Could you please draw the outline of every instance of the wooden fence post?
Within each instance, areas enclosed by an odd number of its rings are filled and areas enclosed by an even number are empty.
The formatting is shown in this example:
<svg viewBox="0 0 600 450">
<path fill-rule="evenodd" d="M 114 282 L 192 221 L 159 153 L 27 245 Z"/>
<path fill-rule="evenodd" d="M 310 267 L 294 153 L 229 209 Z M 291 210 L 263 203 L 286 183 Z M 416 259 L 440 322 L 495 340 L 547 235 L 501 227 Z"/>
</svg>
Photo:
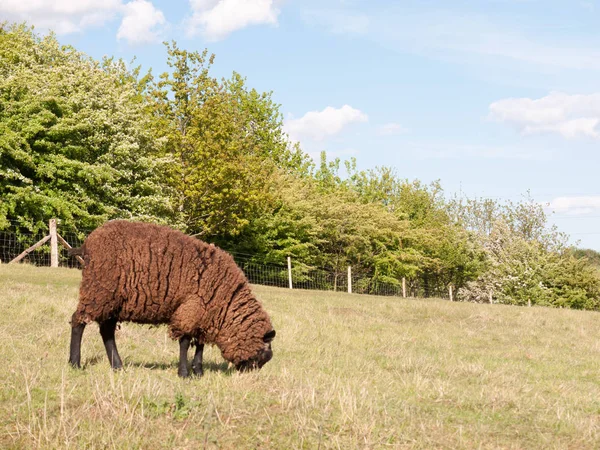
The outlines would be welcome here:
<svg viewBox="0 0 600 450">
<path fill-rule="evenodd" d="M 291 257 L 288 256 L 287 260 L 288 264 L 288 270 L 289 288 L 292 289 L 293 289 L 292 277 L 291 264 Z"/>
<path fill-rule="evenodd" d="M 49 234 L 35 244 L 28 248 L 8 263 L 16 263 L 33 251 L 43 245 L 48 241 L 50 241 L 51 249 L 51 267 L 59 267 L 58 254 L 58 245 L 59 243 L 69 250 L 73 247 L 57 233 L 57 219 L 51 219 L 49 222 Z M 84 266 L 85 261 L 80 256 L 76 255 L 77 260 Z"/>
<path fill-rule="evenodd" d="M 403 298 L 406 298 L 406 279 L 404 276 L 402 279 L 402 288 Z"/>
<path fill-rule="evenodd" d="M 56 229 L 57 223 L 56 219 L 50 219 L 49 224 L 50 235 L 51 257 L 51 267 L 58 267 L 58 250 L 57 227 Z"/>
<path fill-rule="evenodd" d="M 451 283 L 449 286 L 449 298 L 452 303 L 453 300 L 453 287 Z"/>
<path fill-rule="evenodd" d="M 493 294 L 491 290 L 489 292 L 489 303 L 492 304 L 493 304 Z"/>
<path fill-rule="evenodd" d="M 348 293 L 352 293 L 352 285 L 351 270 L 351 266 L 348 266 Z"/>
</svg>

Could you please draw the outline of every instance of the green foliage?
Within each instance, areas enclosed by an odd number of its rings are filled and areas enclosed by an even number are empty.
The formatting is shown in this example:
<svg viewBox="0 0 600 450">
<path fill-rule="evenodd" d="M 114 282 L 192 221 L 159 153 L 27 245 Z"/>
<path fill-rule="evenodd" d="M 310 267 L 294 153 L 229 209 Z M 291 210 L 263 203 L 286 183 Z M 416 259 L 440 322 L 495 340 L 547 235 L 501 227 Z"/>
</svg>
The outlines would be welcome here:
<svg viewBox="0 0 600 450">
<path fill-rule="evenodd" d="M 312 218 L 312 223 L 316 224 L 314 231 L 318 237 L 317 246 L 321 255 L 319 263 L 324 266 L 331 267 L 338 272 L 343 272 L 348 265 L 355 265 L 355 269 L 372 268 L 374 277 L 393 275 L 396 279 L 408 270 L 403 268 L 399 252 L 401 235 L 406 228 L 406 223 L 388 214 L 382 206 L 374 203 L 365 204 L 360 202 L 358 196 L 353 192 L 342 188 L 331 192 L 321 192 L 318 187 L 308 182 L 304 191 L 292 187 L 295 195 L 300 195 L 304 198 L 288 202 L 289 208 L 301 211 L 301 215 Z"/>
<path fill-rule="evenodd" d="M 27 230 L 36 231 L 47 226 L 48 219 L 55 217 L 74 227 L 93 228 L 108 219 L 117 217 L 166 222 L 172 215 L 169 192 L 160 181 L 160 174 L 171 161 L 160 157 L 160 143 L 152 139 L 137 80 L 138 71 L 129 71 L 123 62 L 107 59 L 99 63 L 67 46 L 61 46 L 52 34 L 41 38 L 24 25 L 0 27 L 0 196 L 3 200 L 0 209 L 0 227 L 7 227 L 10 220 Z"/>
<path fill-rule="evenodd" d="M 288 255 L 308 267 L 326 267 L 338 275 L 344 274 L 349 264 L 353 267 L 353 272 L 373 284 L 383 282 L 399 285 L 403 277 L 416 279 L 428 277 L 429 286 L 424 287 L 426 295 L 436 289 L 446 290 L 447 283 L 460 285 L 469 280 L 476 278 L 482 265 L 483 254 L 470 234 L 451 222 L 446 214 L 439 184 L 435 183 L 431 187 L 398 179 L 392 171 L 386 168 L 368 172 L 356 172 L 354 160 L 346 162 L 347 178 L 340 175 L 341 160 L 328 161 L 323 153 L 318 169 L 309 177 L 280 177 L 277 182 L 276 204 L 272 211 L 255 222 L 252 233 L 243 235 L 238 244 L 245 244 L 244 252 L 265 254 L 268 260 L 281 261 Z"/>
<path fill-rule="evenodd" d="M 447 207 L 450 215 L 458 223 L 465 228 L 474 232 L 483 237 L 491 234 L 497 222 L 501 221 L 509 227 L 509 231 L 515 235 L 528 241 L 536 241 L 543 245 L 546 249 L 559 251 L 564 249 L 568 240 L 567 236 L 559 231 L 556 226 L 548 226 L 547 217 L 542 204 L 534 201 L 528 194 L 519 202 L 508 201 L 503 203 L 491 199 L 477 198 L 471 199 L 455 198 L 449 202 Z"/>
<path fill-rule="evenodd" d="M 461 299 L 469 301 L 488 302 L 491 294 L 494 302 L 519 305 L 537 305 L 586 309 L 600 309 L 600 276 L 586 258 L 577 258 L 565 246 L 564 236 L 555 229 L 546 227 L 546 217 L 540 204 L 530 201 L 515 205 L 511 203 L 493 208 L 478 208 L 476 202 L 471 202 L 468 207 L 474 207 L 465 214 L 470 223 L 485 223 L 475 218 L 467 217 L 474 211 L 488 215 L 491 210 L 492 216 L 501 217 L 481 229 L 490 230 L 489 234 L 481 234 L 480 238 L 486 250 L 487 270 L 475 281 L 469 283 L 458 292 Z"/>
<path fill-rule="evenodd" d="M 418 295 L 444 294 L 452 284 L 464 300 L 489 301 L 490 292 L 496 302 L 521 305 L 530 304 L 591 309 L 600 308 L 600 258 L 596 252 L 567 248 L 567 237 L 548 223 L 542 206 L 528 197 L 518 203 L 501 203 L 487 199 L 446 199 L 439 181 L 428 184 L 399 177 L 394 170 L 385 166 L 359 172 L 356 161 L 327 160 L 325 151 L 316 165 L 283 133 L 283 118 L 270 92 L 262 93 L 248 87 L 244 78 L 237 73 L 220 80 L 211 75 L 214 54 L 180 49 L 175 43 L 167 44 L 169 71 L 155 78 L 110 57 L 98 62 L 68 46 L 61 46 L 52 34 L 41 38 L 24 25 L 1 25 L 0 34 L 0 230 L 13 226 L 22 231 L 45 229 L 49 218 L 56 217 L 75 229 L 88 230 L 114 217 L 168 223 L 228 249 L 251 254 L 279 265 L 292 255 L 296 270 L 307 275 L 311 268 L 324 267 L 341 277 L 350 264 L 368 287 L 384 282 L 398 285 L 404 276 Z"/>
<path fill-rule="evenodd" d="M 552 295 L 546 305 L 558 307 L 579 309 L 596 310 L 600 310 L 600 276 L 596 268 L 590 265 L 588 261 L 573 256 L 568 254 L 559 254 L 553 253 L 553 264 L 549 265 L 545 282 L 548 287 L 552 291 Z"/>
<path fill-rule="evenodd" d="M 173 43 L 168 45 L 170 73 L 163 73 L 150 90 L 150 100 L 157 136 L 166 140 L 168 153 L 178 161 L 172 183 L 178 193 L 178 206 L 185 229 L 190 233 L 214 239 L 226 239 L 236 235 L 267 210 L 272 201 L 270 194 L 272 177 L 277 168 L 302 171 L 307 162 L 298 148 L 290 145 L 282 131 L 282 120 L 277 105 L 272 102 L 270 93 L 261 94 L 246 87 L 244 79 L 235 72 L 230 79 L 219 81 L 209 74 L 215 57 L 207 52 L 190 52 L 180 49 Z"/>
<path fill-rule="evenodd" d="M 461 287 L 466 281 L 476 278 L 482 269 L 484 256 L 481 248 L 473 234 L 458 226 L 450 218 L 440 183 L 436 182 L 424 186 L 419 180 L 411 181 L 399 178 L 391 168 L 379 167 L 374 170 L 357 172 L 353 163 L 346 165 L 349 172 L 349 185 L 356 191 L 363 202 L 382 204 L 394 218 L 405 221 L 407 227 L 401 237 L 401 246 L 400 250 L 407 265 L 403 275 L 411 277 L 419 276 L 428 284 L 438 284 L 444 289 L 449 283 Z M 428 292 L 434 286 L 424 286 Z"/>
<path fill-rule="evenodd" d="M 588 261 L 600 271 L 600 252 L 590 249 L 573 248 L 569 250 L 574 257 L 578 259 L 584 259 Z"/>
</svg>

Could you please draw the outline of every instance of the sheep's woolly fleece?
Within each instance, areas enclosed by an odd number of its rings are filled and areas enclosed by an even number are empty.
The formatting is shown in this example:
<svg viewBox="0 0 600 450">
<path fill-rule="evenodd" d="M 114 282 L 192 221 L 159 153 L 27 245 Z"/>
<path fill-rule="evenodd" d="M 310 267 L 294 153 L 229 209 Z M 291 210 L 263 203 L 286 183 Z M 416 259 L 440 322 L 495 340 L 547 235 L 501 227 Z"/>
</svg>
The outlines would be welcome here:
<svg viewBox="0 0 600 450">
<path fill-rule="evenodd" d="M 252 357 L 264 347 L 263 337 L 273 329 L 268 315 L 252 293 L 246 278 L 229 254 L 215 246 L 190 237 L 167 227 L 150 224 L 121 221 L 111 221 L 91 233 L 80 250 L 85 260 L 78 305 L 72 320 L 79 323 L 100 322 L 113 318 L 123 321 L 152 324 L 168 323 L 170 335 L 175 340 L 187 334 L 202 343 L 217 344 L 225 359 L 236 364 Z"/>
</svg>

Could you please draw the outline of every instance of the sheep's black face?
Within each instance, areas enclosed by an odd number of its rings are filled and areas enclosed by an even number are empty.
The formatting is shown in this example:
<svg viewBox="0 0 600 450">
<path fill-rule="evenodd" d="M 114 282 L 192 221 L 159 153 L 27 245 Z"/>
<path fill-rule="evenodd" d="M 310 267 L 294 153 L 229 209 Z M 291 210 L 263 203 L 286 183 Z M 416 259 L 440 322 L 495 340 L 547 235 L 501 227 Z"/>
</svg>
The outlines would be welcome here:
<svg viewBox="0 0 600 450">
<path fill-rule="evenodd" d="M 236 365 L 236 369 L 242 372 L 259 369 L 272 359 L 273 354 L 271 346 L 271 343 L 275 336 L 275 330 L 270 330 L 272 331 L 267 332 L 263 338 L 264 347 L 260 350 L 258 354 L 248 360 L 242 361 Z"/>
</svg>

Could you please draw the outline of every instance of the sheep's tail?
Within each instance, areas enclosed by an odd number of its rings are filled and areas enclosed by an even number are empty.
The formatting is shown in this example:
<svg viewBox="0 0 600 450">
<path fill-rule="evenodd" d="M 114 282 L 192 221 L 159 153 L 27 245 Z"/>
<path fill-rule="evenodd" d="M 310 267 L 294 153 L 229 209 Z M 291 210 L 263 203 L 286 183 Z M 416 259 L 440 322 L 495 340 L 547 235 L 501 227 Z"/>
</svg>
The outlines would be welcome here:
<svg viewBox="0 0 600 450">
<path fill-rule="evenodd" d="M 85 247 L 83 244 L 81 247 L 73 248 L 69 249 L 68 252 L 69 256 L 83 256 L 85 252 Z"/>
</svg>

